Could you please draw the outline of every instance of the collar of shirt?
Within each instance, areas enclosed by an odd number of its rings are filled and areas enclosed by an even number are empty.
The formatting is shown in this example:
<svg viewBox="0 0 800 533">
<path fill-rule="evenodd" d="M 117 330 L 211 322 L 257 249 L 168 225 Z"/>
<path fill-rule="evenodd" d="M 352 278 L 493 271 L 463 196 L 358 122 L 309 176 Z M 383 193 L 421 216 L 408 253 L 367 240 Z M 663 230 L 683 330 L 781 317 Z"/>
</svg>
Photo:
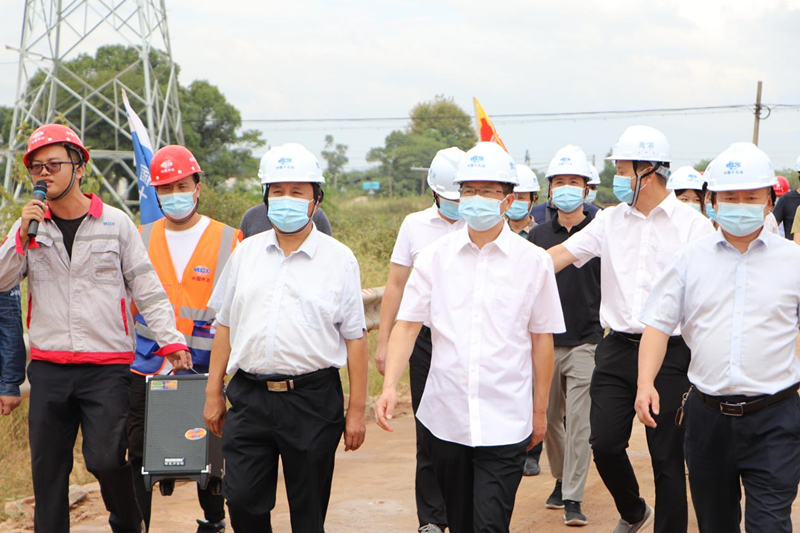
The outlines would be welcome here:
<svg viewBox="0 0 800 533">
<path fill-rule="evenodd" d="M 592 219 L 589 214 L 585 209 L 583 212 L 585 217 L 580 223 L 572 227 L 572 229 L 568 230 L 563 226 L 559 222 L 557 216 L 552 219 L 552 225 L 554 232 L 564 231 L 570 234 L 574 233 L 580 230 L 590 223 Z"/>
<path fill-rule="evenodd" d="M 312 229 L 308 236 L 298 249 L 290 255 L 298 253 L 305 253 L 309 258 L 313 259 L 317 250 L 319 238 L 318 231 L 312 221 Z M 271 230 L 267 232 L 266 241 L 266 249 L 269 250 L 274 247 L 279 253 L 284 254 L 278 242 L 275 230 Z"/>
<path fill-rule="evenodd" d="M 509 248 L 510 244 L 509 240 L 514 234 L 507 223 L 503 222 L 503 227 L 498 237 L 484 246 L 487 247 L 494 247 L 498 249 L 506 255 L 509 255 Z M 464 227 L 458 231 L 456 239 L 456 250 L 460 252 L 466 247 L 468 247 L 476 252 L 479 251 L 478 247 L 472 241 L 469 235 L 469 226 Z"/>
<path fill-rule="evenodd" d="M 626 203 L 621 204 L 625 211 L 624 213 L 626 217 L 631 215 L 646 219 L 652 216 L 660 210 L 664 212 L 669 217 L 671 217 L 676 205 L 679 201 L 674 193 L 675 192 L 670 192 L 651 212 L 647 217 L 635 207 L 631 207 Z"/>
<path fill-rule="evenodd" d="M 739 251 L 732 244 L 728 242 L 723 233 L 721 228 L 718 228 L 714 234 L 714 240 L 713 242 L 715 246 L 722 246 L 727 249 L 741 255 Z M 748 253 L 756 247 L 762 245 L 767 248 L 769 246 L 768 239 L 765 235 L 771 233 L 762 229 L 758 236 L 749 244 L 748 249 L 745 253 Z"/>
</svg>

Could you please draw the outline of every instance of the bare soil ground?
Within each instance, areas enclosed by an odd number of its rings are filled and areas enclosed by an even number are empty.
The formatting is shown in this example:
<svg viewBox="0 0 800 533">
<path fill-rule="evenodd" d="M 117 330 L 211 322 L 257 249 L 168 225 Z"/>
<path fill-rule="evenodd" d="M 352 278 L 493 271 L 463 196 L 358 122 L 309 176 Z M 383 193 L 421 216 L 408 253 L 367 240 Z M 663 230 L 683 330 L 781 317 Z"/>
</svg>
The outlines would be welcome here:
<svg viewBox="0 0 800 533">
<path fill-rule="evenodd" d="M 332 533 L 363 531 L 410 533 L 417 530 L 414 497 L 414 425 L 409 406 L 404 406 L 405 416 L 395 417 L 393 433 L 384 432 L 373 423 L 369 423 L 366 442 L 359 451 L 345 453 L 341 447 L 338 455 L 326 530 Z M 537 531 L 570 531 L 562 522 L 562 511 L 545 510 L 544 503 L 552 489 L 553 483 L 545 453 L 542 455 L 542 475 L 524 478 L 518 492 L 511 530 L 518 533 Z M 194 520 L 202 516 L 192 484 L 179 484 L 171 497 L 163 497 L 155 491 L 151 533 L 185 533 L 194 531 Z M 586 498 L 583 507 L 590 524 L 580 530 L 586 533 L 607 533 L 614 530 L 618 517 L 610 496 L 592 465 L 586 489 Z M 72 531 L 76 533 L 109 532 L 106 513 L 98 492 L 91 492 L 88 498 L 74 508 L 72 514 Z M 652 505 L 654 497 L 653 480 L 643 427 L 636 421 L 629 453 L 640 481 L 643 496 Z M 282 483 L 278 490 L 278 499 L 272 517 L 274 531 L 290 531 L 289 512 Z M 0 525 L 0 533 L 24 532 L 31 531 L 29 522 L 9 522 Z M 690 502 L 690 532 L 698 532 Z M 800 504 L 795 503 L 795 526 L 800 526 Z"/>
</svg>

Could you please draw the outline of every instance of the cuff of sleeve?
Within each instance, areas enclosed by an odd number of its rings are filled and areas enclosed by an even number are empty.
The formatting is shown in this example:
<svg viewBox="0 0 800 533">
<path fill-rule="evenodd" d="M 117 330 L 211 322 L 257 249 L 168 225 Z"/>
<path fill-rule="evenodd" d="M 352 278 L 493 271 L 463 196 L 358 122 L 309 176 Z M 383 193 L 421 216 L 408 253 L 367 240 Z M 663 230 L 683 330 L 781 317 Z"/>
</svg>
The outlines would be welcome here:
<svg viewBox="0 0 800 533">
<path fill-rule="evenodd" d="M 411 267 L 414 265 L 404 260 L 397 257 L 391 257 L 390 262 L 397 265 L 405 267 Z"/>
<path fill-rule="evenodd" d="M 179 343 L 173 343 L 160 348 L 158 351 L 154 352 L 155 355 L 163 357 L 182 350 L 189 351 L 189 349 L 186 345 Z"/>
<path fill-rule="evenodd" d="M 21 228 L 16 232 L 15 239 L 15 249 L 17 253 L 23 255 L 25 254 L 25 250 L 22 245 L 21 238 Z M 28 249 L 35 249 L 39 247 L 38 243 L 36 241 L 35 237 L 30 237 L 28 244 Z"/>
<path fill-rule="evenodd" d="M 398 321 L 402 320 L 408 322 L 425 322 L 428 318 L 427 313 L 423 313 L 407 311 L 402 311 L 398 313 L 397 318 Z"/>
<path fill-rule="evenodd" d="M 21 395 L 20 388 L 18 385 L 9 384 L 5 383 L 0 383 L 0 396 L 7 396 L 18 397 Z"/>
<path fill-rule="evenodd" d="M 647 326 L 652 327 L 665 334 L 671 336 L 674 332 L 677 326 L 678 325 L 671 325 L 663 321 L 657 320 L 650 316 L 644 315 L 640 317 L 639 321 Z"/>
<path fill-rule="evenodd" d="M 567 242 L 564 242 L 563 244 L 566 250 L 570 252 L 574 256 L 577 258 L 577 262 L 573 264 L 576 268 L 580 268 L 586 264 L 592 257 L 587 258 L 583 258 L 576 250 L 571 249 Z"/>
<path fill-rule="evenodd" d="M 341 329 L 340 333 L 344 339 L 349 340 L 356 340 L 361 338 L 365 336 L 366 332 L 366 326 L 365 324 L 358 328 L 353 328 Z"/>
</svg>

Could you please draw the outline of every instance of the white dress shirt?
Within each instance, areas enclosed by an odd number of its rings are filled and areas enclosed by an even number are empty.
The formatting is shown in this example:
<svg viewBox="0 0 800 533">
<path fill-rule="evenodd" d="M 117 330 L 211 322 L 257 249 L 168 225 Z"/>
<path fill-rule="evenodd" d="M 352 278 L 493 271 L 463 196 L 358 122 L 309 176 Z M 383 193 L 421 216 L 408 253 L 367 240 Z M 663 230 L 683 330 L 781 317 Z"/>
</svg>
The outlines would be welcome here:
<svg viewBox="0 0 800 533">
<path fill-rule="evenodd" d="M 409 214 L 404 220 L 399 230 L 391 258 L 391 262 L 405 267 L 413 266 L 420 251 L 430 244 L 447 234 L 465 227 L 465 221 L 461 219 L 451 224 L 443 219 L 439 214 L 439 209 L 434 205 L 424 210 Z"/>
<path fill-rule="evenodd" d="M 598 212 L 591 223 L 564 243 L 565 248 L 578 259 L 576 266 L 581 267 L 594 257 L 601 257 L 601 292 L 600 319 L 602 326 L 619 332 L 639 334 L 645 330 L 638 318 L 656 279 L 673 260 L 677 251 L 683 246 L 714 231 L 712 223 L 701 214 L 679 201 L 671 191 L 668 196 L 646 217 L 637 209 L 623 203 Z M 681 332 L 676 329 L 675 336 Z"/>
<path fill-rule="evenodd" d="M 341 243 L 314 228 L 301 247 L 287 258 L 279 246 L 273 229 L 246 239 L 236 247 L 220 277 L 208 305 L 218 311 L 218 323 L 230 328 L 231 352 L 226 373 L 232 374 L 241 369 L 250 373 L 299 375 L 330 367 L 340 368 L 347 363 L 346 340 L 361 339 L 366 328 L 358 263 L 351 250 Z"/>
<path fill-rule="evenodd" d="M 800 312 L 800 247 L 782 237 L 762 230 L 758 238 L 751 243 L 746 253 L 742 254 L 728 243 L 720 230 L 684 248 L 656 283 L 641 317 L 642 322 L 666 333 L 681 323 L 683 337 L 692 352 L 688 373 L 689 380 L 703 393 L 716 396 L 772 394 L 800 382 L 800 362 L 795 354 Z"/>
<path fill-rule="evenodd" d="M 480 249 L 470 240 L 467 227 L 443 237 L 419 254 L 406 289 L 398 315 L 398 320 L 431 323 L 433 353 L 430 370 L 417 416 L 422 423 L 439 439 L 475 447 L 518 443 L 529 437 L 532 431 L 532 345 L 530 333 L 561 333 L 565 329 L 552 260 L 544 250 L 516 236 L 505 223 L 498 238 Z"/>
</svg>

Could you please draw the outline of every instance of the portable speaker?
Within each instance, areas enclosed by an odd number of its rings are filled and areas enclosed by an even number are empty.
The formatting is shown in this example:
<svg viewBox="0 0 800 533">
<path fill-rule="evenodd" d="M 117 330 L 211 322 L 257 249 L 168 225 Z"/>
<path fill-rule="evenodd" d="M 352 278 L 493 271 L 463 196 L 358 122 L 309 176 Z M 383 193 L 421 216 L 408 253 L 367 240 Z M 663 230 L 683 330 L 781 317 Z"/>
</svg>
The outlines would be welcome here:
<svg viewBox="0 0 800 533">
<path fill-rule="evenodd" d="M 221 481 L 224 471 L 221 439 L 208 431 L 204 421 L 203 412 L 208 374 L 146 376 L 146 404 L 143 461 L 142 473 L 146 487 L 151 490 L 153 485 L 158 481 L 161 494 L 170 495 L 174 487 L 174 481 L 179 479 L 196 481 L 204 490 L 211 484 L 214 494 L 221 494 Z"/>
</svg>

